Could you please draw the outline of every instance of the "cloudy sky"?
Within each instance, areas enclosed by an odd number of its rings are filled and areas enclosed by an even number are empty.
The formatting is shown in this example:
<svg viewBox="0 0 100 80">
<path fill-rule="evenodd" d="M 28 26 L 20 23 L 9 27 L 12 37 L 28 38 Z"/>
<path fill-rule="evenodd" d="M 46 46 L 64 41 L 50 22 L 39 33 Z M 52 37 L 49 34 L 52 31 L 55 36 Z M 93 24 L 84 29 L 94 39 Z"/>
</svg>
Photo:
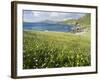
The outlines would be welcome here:
<svg viewBox="0 0 100 80">
<path fill-rule="evenodd" d="M 86 15 L 83 13 L 78 13 L 64 12 L 57 12 L 43 11 L 34 11 L 28 10 L 24 10 L 23 13 L 23 21 L 26 22 L 39 22 L 47 20 L 52 21 L 60 21 L 68 19 L 74 19 L 81 18 L 79 17 Z"/>
</svg>

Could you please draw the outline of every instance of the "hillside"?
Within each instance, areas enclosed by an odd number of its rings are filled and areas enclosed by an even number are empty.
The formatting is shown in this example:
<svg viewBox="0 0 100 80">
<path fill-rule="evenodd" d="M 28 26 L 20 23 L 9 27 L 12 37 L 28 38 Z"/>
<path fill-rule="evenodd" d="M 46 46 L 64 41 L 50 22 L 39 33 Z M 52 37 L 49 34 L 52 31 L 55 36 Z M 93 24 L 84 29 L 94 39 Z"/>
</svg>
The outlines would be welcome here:
<svg viewBox="0 0 100 80">
<path fill-rule="evenodd" d="M 91 21 L 91 15 L 90 14 L 86 14 L 86 15 L 82 17 L 79 19 L 78 18 L 78 23 L 84 26 L 89 27 L 90 27 Z"/>
<path fill-rule="evenodd" d="M 89 13 L 83 16 L 78 19 L 72 19 L 63 21 L 62 23 L 66 24 L 70 24 L 75 25 L 76 21 L 77 22 L 83 27 L 90 27 L 91 19 L 91 15 Z"/>
</svg>

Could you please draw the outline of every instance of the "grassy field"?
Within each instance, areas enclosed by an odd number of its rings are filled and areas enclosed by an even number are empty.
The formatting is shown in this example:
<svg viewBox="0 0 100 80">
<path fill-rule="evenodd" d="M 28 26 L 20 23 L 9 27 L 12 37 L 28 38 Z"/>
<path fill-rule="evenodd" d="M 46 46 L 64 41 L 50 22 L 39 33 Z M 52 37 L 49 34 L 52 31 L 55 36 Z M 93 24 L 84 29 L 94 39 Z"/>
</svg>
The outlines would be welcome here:
<svg viewBox="0 0 100 80">
<path fill-rule="evenodd" d="M 91 62 L 90 55 L 91 55 L 90 52 L 90 35 L 86 35 L 89 33 L 85 33 L 81 35 L 77 35 L 72 33 L 64 32 L 47 32 L 39 31 L 35 31 L 29 30 L 31 31 L 23 31 L 24 34 L 23 41 L 24 39 L 23 44 L 24 44 L 23 49 L 24 51 L 23 56 L 24 54 L 23 59 L 23 69 L 28 69 L 45 68 L 49 68 L 66 67 L 70 67 L 83 66 L 87 66 L 91 65 L 90 60 Z"/>
</svg>

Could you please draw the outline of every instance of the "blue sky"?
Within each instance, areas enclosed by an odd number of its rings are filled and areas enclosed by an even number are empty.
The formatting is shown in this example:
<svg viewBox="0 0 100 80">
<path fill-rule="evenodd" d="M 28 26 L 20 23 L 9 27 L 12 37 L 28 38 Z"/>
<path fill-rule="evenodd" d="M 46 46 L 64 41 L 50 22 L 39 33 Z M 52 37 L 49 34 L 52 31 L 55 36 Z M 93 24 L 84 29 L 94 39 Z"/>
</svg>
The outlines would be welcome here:
<svg viewBox="0 0 100 80">
<path fill-rule="evenodd" d="M 60 21 L 70 19 L 75 19 L 80 18 L 80 17 L 85 15 L 85 13 L 76 13 L 72 12 L 74 13 L 68 12 L 57 12 L 43 11 L 34 11 L 28 10 L 24 10 L 23 13 L 23 18 L 24 22 L 39 22 L 47 20 L 52 21 Z"/>
</svg>

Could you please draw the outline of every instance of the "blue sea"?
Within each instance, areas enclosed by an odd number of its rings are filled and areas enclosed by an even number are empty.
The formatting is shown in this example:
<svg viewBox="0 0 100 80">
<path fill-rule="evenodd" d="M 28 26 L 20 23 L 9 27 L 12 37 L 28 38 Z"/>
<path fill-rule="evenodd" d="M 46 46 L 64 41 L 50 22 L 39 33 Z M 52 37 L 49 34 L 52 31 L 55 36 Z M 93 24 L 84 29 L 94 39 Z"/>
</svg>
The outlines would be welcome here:
<svg viewBox="0 0 100 80">
<path fill-rule="evenodd" d="M 71 25 L 64 24 L 50 23 L 40 23 L 42 22 L 33 23 L 27 22 L 23 22 L 23 29 L 26 30 L 34 30 L 47 31 L 53 31 L 64 32 L 68 32 L 72 31 L 73 26 Z"/>
</svg>

